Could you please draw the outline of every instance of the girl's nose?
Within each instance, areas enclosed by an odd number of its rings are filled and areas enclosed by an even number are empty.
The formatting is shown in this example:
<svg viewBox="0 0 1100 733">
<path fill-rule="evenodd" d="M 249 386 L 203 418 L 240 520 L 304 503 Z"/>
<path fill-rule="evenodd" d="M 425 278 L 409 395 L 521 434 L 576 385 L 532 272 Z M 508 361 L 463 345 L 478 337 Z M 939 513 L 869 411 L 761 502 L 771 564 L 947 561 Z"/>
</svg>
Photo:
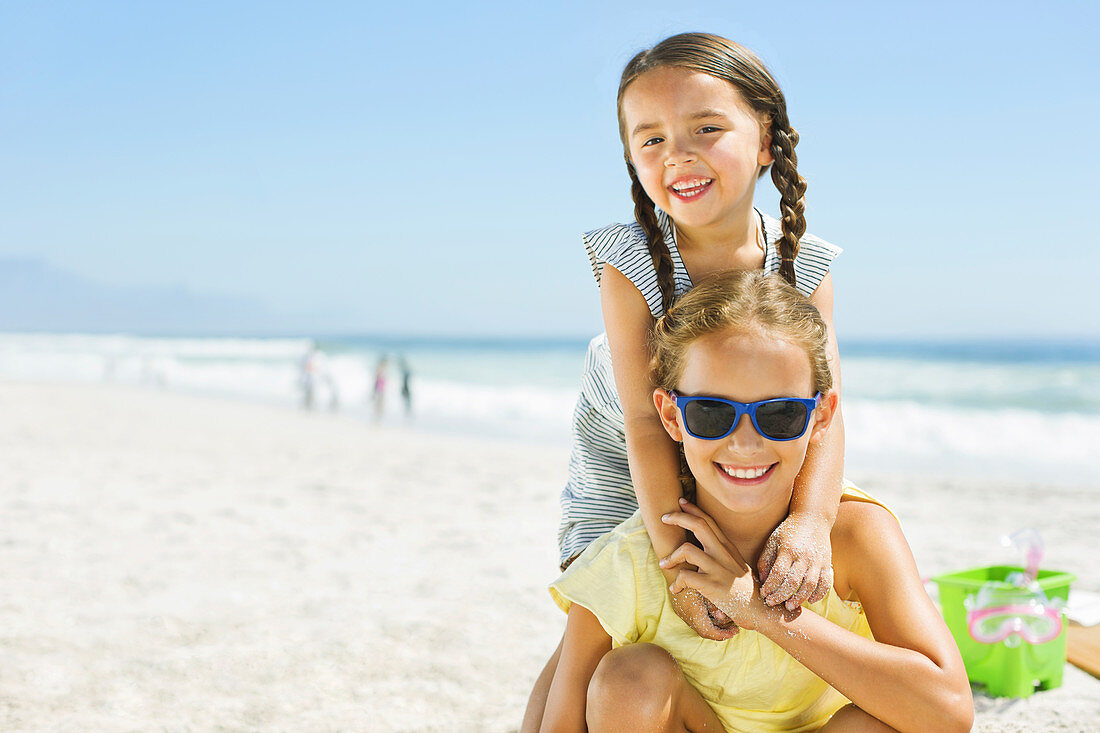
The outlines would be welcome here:
<svg viewBox="0 0 1100 733">
<path fill-rule="evenodd" d="M 687 151 L 675 151 L 666 157 L 665 166 L 669 168 L 673 168 L 679 166 L 689 164 L 695 162 L 695 158 L 694 154 Z"/>
<path fill-rule="evenodd" d="M 734 430 L 727 438 L 734 447 L 742 451 L 749 449 L 754 449 L 761 443 L 763 439 L 756 430 L 748 414 L 742 414 Z"/>
<path fill-rule="evenodd" d="M 696 156 L 694 152 L 689 146 L 681 144 L 680 141 L 669 140 L 665 162 L 665 166 L 670 168 L 695 162 Z"/>
</svg>

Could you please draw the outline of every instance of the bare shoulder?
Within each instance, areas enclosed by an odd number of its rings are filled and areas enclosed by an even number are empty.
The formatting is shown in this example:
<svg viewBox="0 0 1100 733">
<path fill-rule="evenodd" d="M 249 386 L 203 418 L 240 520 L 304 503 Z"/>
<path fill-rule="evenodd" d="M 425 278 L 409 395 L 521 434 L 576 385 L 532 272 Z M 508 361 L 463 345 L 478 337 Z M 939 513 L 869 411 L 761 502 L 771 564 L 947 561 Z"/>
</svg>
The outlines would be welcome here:
<svg viewBox="0 0 1100 733">
<path fill-rule="evenodd" d="M 617 378 L 619 363 L 628 355 L 648 365 L 648 351 L 647 346 L 649 334 L 653 327 L 654 320 L 644 297 L 633 282 L 612 266 L 608 265 L 605 269 L 601 287 L 601 303 L 605 325 Z"/>
<path fill-rule="evenodd" d="M 848 599 L 852 595 L 851 572 L 864 572 L 872 565 L 883 563 L 896 563 L 901 557 L 911 562 L 911 553 L 897 519 L 885 508 L 877 503 L 855 499 L 843 499 L 840 504 L 836 520 L 830 536 L 833 553 L 835 589 L 842 598 Z"/>
<path fill-rule="evenodd" d="M 621 299 L 643 309 L 648 313 L 648 308 L 644 297 L 636 284 L 613 265 L 607 263 L 603 270 L 603 275 L 600 282 L 601 299 L 605 301 L 609 298 L 616 299 Z"/>
<path fill-rule="evenodd" d="M 883 506 L 873 501 L 844 497 L 841 501 L 831 535 L 834 546 L 838 540 L 844 543 L 861 542 L 880 533 L 895 530 L 900 536 L 900 527 L 896 518 Z"/>
<path fill-rule="evenodd" d="M 827 272 L 813 292 L 810 296 L 810 301 L 820 308 L 821 304 L 827 304 L 831 307 L 833 300 L 833 281 L 831 276 L 831 272 Z"/>
</svg>

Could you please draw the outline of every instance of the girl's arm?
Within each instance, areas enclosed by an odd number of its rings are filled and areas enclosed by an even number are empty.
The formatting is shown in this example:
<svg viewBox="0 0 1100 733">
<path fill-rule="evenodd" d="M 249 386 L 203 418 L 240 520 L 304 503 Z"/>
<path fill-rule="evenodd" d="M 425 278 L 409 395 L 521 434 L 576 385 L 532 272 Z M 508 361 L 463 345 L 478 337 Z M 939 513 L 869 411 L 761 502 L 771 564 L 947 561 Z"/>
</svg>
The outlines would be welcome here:
<svg viewBox="0 0 1100 733">
<path fill-rule="evenodd" d="M 830 625 L 817 637 L 813 628 L 825 620 L 814 613 L 804 613 L 792 621 L 774 616 L 775 635 L 790 639 L 789 653 L 802 653 L 801 661 L 869 714 L 900 730 L 969 731 L 973 723 L 973 700 L 965 669 L 955 642 L 923 586 L 912 553 L 898 523 L 885 509 L 870 502 L 846 501 L 834 531 L 835 560 L 841 579 L 838 585 L 861 603 L 875 639 L 867 639 Z M 801 626 L 813 643 L 789 636 Z"/>
<path fill-rule="evenodd" d="M 824 598 L 833 583 L 831 552 L 829 538 L 843 492 L 844 426 L 839 404 L 830 427 L 821 442 L 811 444 L 802 468 L 796 478 L 789 516 L 772 534 L 757 564 L 763 585 L 761 591 L 769 606 L 785 603 L 788 609 L 796 608 L 806 601 L 815 602 Z M 810 299 L 820 312 L 828 328 L 827 354 L 836 392 L 840 394 L 841 383 L 839 353 L 833 323 L 833 291 L 831 275 L 827 273 Z"/>
<path fill-rule="evenodd" d="M 602 658 L 611 648 L 611 639 L 594 614 L 575 602 L 570 608 L 559 661 L 549 691 L 540 731 L 586 731 L 585 717 L 587 690 L 594 671 Z"/>
<path fill-rule="evenodd" d="M 687 538 L 682 529 L 662 523 L 662 515 L 679 509 L 678 502 L 681 495 L 679 448 L 663 427 L 652 400 L 654 386 L 651 378 L 649 343 L 655 322 L 644 298 L 632 282 L 611 265 L 605 265 L 600 282 L 601 303 L 616 385 L 624 415 L 628 461 L 632 481 L 645 526 L 658 557 L 668 555 Z M 718 628 L 710 618 L 697 594 L 690 592 L 674 596 L 673 608 L 702 637 L 717 640 L 730 638 L 736 632 L 735 628 Z M 666 579 L 670 584 L 674 574 L 666 573 Z"/>
<path fill-rule="evenodd" d="M 693 587 L 701 591 L 743 627 L 764 634 L 868 714 L 901 731 L 969 731 L 973 721 L 973 702 L 965 670 L 955 643 L 920 582 L 913 557 L 896 521 L 882 508 L 869 503 L 846 501 L 833 533 L 838 574 L 838 594 L 848 595 L 849 588 L 862 604 L 874 637 L 869 639 L 841 627 L 815 613 L 797 609 L 793 612 L 767 607 L 755 592 L 751 574 L 735 549 L 710 518 L 691 504 L 669 518 L 697 535 L 705 549 L 683 544 L 664 565 L 690 563 L 700 570 L 681 570 L 673 587 Z"/>
</svg>

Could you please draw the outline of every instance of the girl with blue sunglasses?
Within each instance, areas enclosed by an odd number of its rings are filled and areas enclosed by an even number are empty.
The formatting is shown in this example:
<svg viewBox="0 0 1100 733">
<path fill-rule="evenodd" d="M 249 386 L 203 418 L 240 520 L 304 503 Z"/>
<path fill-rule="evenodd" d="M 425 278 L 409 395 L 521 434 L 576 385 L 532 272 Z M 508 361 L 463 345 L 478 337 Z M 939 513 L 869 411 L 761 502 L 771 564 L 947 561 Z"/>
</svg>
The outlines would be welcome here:
<svg viewBox="0 0 1100 733">
<path fill-rule="evenodd" d="M 824 599 L 793 610 L 765 604 L 755 566 L 771 533 L 789 515 L 795 480 L 811 444 L 825 439 L 839 403 L 826 354 L 826 325 L 810 301 L 779 279 L 756 271 L 723 273 L 689 291 L 657 324 L 654 343 L 655 405 L 665 431 L 680 447 L 685 499 L 661 520 L 686 532 L 689 540 L 659 561 L 639 513 L 590 545 L 550 588 L 556 602 L 568 615 L 566 633 L 542 720 L 542 730 L 880 730 L 969 730 L 974 715 L 970 689 L 957 647 L 922 586 L 909 548 L 891 511 L 857 488 L 846 485 L 831 537 L 834 579 Z M 702 639 L 672 610 L 670 596 L 687 588 L 702 594 L 713 621 L 740 628 L 728 641 Z M 670 589 L 663 572 L 675 574 Z"/>
</svg>

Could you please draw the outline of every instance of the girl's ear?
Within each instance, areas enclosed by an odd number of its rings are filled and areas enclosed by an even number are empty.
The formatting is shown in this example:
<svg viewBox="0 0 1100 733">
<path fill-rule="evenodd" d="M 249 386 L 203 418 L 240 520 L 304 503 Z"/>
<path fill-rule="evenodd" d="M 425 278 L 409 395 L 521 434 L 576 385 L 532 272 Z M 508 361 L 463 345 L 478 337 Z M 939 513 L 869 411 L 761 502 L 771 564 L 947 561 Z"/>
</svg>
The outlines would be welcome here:
<svg viewBox="0 0 1100 733">
<path fill-rule="evenodd" d="M 682 432 L 679 423 L 680 412 L 667 391 L 658 387 L 653 394 L 654 402 L 663 426 L 673 440 L 678 442 L 682 441 Z"/>
<path fill-rule="evenodd" d="M 823 440 L 836 412 L 839 402 L 839 398 L 835 389 L 831 389 L 823 395 L 815 412 L 814 424 L 811 429 L 810 443 L 817 443 Z"/>
<path fill-rule="evenodd" d="M 758 152 L 758 157 L 757 164 L 762 167 L 768 166 L 774 163 L 774 157 L 771 151 L 772 138 L 771 131 L 771 121 L 766 119 L 761 122 L 761 143 Z"/>
</svg>

